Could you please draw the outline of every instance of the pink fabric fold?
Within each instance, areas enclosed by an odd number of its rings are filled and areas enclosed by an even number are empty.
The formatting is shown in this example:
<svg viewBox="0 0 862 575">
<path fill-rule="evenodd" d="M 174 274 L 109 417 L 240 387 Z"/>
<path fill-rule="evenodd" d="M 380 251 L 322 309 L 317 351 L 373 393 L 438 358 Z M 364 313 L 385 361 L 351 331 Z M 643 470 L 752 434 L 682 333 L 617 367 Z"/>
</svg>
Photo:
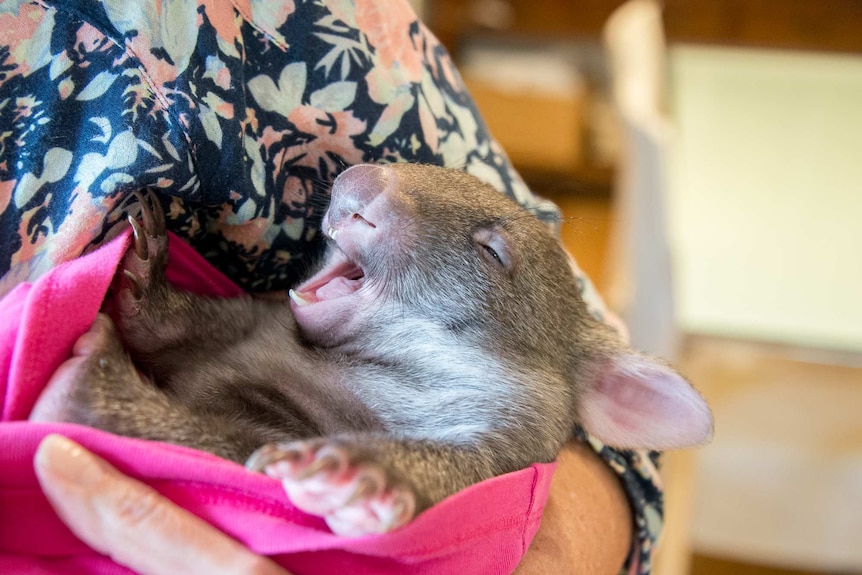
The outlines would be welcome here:
<svg viewBox="0 0 862 575">
<path fill-rule="evenodd" d="M 424 513 L 406 527 L 386 535 L 352 539 L 334 536 L 320 519 L 303 514 L 290 504 L 278 482 L 206 453 L 167 444 L 121 437 L 90 428 L 68 424 L 36 424 L 25 421 L 37 398 L 55 369 L 68 358 L 76 339 L 88 329 L 96 315 L 130 240 L 127 233 L 89 255 L 59 266 L 34 283 L 20 285 L 0 300 L 0 491 L 0 573 L 33 574 L 116 574 L 130 572 L 82 544 L 59 520 L 40 491 L 31 461 L 42 437 L 53 432 L 64 434 L 109 460 L 122 471 L 150 485 L 175 502 L 208 521 L 261 554 L 269 556 L 298 575 L 306 574 L 478 574 L 511 573 L 537 531 L 555 465 L 536 464 L 525 470 L 488 480 L 458 493 Z M 235 297 L 243 292 L 180 240 L 171 236 L 168 278 L 176 285 L 194 292 L 223 297 Z"/>
</svg>

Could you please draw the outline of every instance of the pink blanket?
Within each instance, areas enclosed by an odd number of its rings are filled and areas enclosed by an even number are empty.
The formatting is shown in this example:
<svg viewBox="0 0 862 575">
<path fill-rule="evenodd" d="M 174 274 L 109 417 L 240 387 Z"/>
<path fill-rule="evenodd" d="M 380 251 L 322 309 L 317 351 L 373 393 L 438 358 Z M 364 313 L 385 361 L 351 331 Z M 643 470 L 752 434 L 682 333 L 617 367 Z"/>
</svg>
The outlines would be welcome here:
<svg viewBox="0 0 862 575">
<path fill-rule="evenodd" d="M 122 471 L 149 484 L 175 502 L 202 517 L 261 554 L 268 555 L 298 575 L 335 573 L 484 574 L 512 572 L 538 529 L 554 466 L 539 465 L 478 484 L 453 496 L 423 514 L 405 528 L 383 536 L 348 539 L 332 535 L 321 520 L 303 514 L 290 504 L 277 481 L 245 471 L 242 467 L 201 452 L 165 444 L 120 437 L 90 428 L 68 424 L 36 424 L 25 421 L 39 394 L 54 370 L 68 357 L 76 338 L 85 332 L 94 319 L 129 241 L 128 233 L 87 256 L 59 266 L 33 284 L 21 284 L 0 301 L 0 537 L 0 573 L 33 574 L 126 573 L 130 572 L 85 546 L 59 520 L 40 491 L 31 463 L 38 442 L 51 431 L 67 435 L 110 461 Z M 168 278 L 181 288 L 228 298 L 241 292 L 184 243 L 171 236 Z"/>
</svg>

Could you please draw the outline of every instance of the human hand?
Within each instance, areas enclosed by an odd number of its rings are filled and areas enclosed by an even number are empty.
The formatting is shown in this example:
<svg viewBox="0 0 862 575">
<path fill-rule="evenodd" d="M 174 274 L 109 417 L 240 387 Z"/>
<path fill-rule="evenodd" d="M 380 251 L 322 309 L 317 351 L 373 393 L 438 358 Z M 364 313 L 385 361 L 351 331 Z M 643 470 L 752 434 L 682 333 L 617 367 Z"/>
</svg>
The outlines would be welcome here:
<svg viewBox="0 0 862 575">
<path fill-rule="evenodd" d="M 202 574 L 290 575 L 269 559 L 255 554 L 238 542 L 196 516 L 177 506 L 148 486 L 122 474 L 114 467 L 67 438 L 52 434 L 41 441 L 34 459 L 34 467 L 43 491 L 59 516 L 76 535 L 95 550 L 109 556 L 116 562 L 144 575 Z"/>
</svg>

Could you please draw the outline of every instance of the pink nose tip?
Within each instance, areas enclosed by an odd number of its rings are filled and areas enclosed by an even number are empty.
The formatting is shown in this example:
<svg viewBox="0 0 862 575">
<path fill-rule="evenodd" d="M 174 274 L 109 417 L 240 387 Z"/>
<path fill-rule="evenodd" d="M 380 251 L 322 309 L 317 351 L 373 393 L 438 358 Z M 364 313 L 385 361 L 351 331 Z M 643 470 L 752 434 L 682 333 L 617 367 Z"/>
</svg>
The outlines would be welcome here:
<svg viewBox="0 0 862 575">
<path fill-rule="evenodd" d="M 334 226 L 349 219 L 364 218 L 363 214 L 367 206 L 384 191 L 387 185 L 387 170 L 381 166 L 363 164 L 351 167 L 337 177 L 331 191 L 331 201 L 328 214 L 329 223 Z"/>
</svg>

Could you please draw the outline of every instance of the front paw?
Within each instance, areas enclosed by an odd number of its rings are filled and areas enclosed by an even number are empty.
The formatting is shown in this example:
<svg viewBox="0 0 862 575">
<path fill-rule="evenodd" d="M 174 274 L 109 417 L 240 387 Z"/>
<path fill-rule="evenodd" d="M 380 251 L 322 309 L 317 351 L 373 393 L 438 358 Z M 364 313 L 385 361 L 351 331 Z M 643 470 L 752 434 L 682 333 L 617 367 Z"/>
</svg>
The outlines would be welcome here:
<svg viewBox="0 0 862 575">
<path fill-rule="evenodd" d="M 119 278 L 120 286 L 119 295 L 120 311 L 123 317 L 130 317 L 138 314 L 149 298 L 165 285 L 165 270 L 167 265 L 168 247 L 164 212 L 158 199 L 153 192 L 147 190 L 142 193 L 135 190 L 134 197 L 140 209 L 139 220 L 129 213 L 128 220 L 133 230 L 133 245 L 126 254 L 121 265 L 122 274 Z"/>
<path fill-rule="evenodd" d="M 375 462 L 355 448 L 337 440 L 317 439 L 264 446 L 251 455 L 245 467 L 262 472 L 281 481 L 288 496 L 295 506 L 309 514 L 322 516 L 334 534 L 351 537 L 382 533 L 395 529 L 409 522 L 415 514 L 416 498 L 411 488 L 391 476 L 383 466 Z"/>
</svg>

